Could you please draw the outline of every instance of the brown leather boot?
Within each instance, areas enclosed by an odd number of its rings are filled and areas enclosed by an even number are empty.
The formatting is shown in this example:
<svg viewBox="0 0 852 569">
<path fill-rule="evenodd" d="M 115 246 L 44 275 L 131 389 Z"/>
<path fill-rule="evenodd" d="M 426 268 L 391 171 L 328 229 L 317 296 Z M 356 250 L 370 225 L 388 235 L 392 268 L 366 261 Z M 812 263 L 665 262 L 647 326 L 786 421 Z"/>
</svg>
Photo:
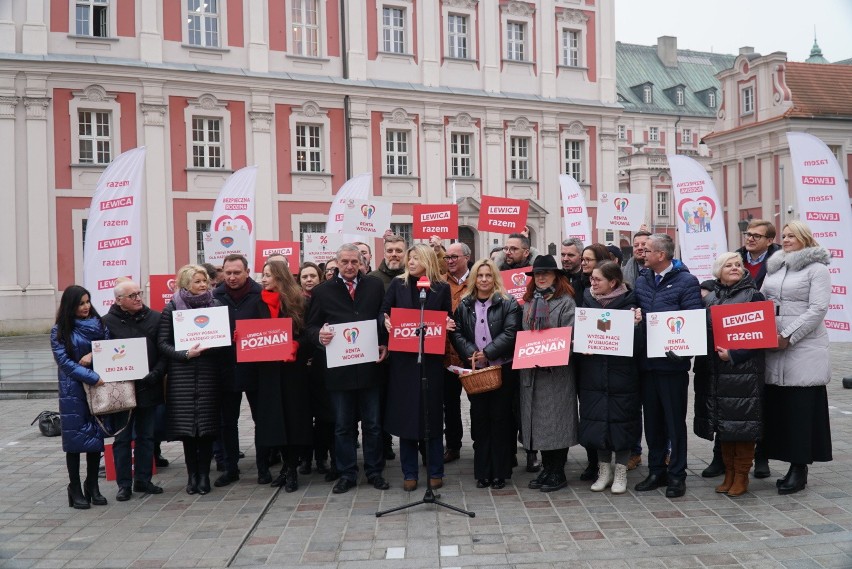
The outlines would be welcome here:
<svg viewBox="0 0 852 569">
<path fill-rule="evenodd" d="M 730 497 L 735 497 L 740 496 L 748 491 L 749 481 L 749 473 L 751 469 L 754 457 L 754 451 L 755 447 L 754 442 L 747 441 L 736 443 L 734 462 L 734 481 L 726 494 Z"/>
<path fill-rule="evenodd" d="M 716 487 L 715 492 L 720 493 L 727 493 L 731 487 L 734 481 L 734 461 L 735 447 L 736 443 L 732 442 L 721 442 L 720 445 L 721 446 L 720 451 L 725 468 L 725 477 L 722 483 Z"/>
</svg>

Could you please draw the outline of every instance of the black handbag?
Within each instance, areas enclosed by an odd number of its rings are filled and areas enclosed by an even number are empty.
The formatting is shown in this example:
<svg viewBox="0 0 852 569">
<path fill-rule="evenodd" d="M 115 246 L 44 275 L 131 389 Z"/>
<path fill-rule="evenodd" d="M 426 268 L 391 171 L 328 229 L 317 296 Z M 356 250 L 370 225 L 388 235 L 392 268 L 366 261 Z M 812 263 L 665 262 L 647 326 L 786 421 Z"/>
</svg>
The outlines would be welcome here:
<svg viewBox="0 0 852 569">
<path fill-rule="evenodd" d="M 61 422 L 59 413 L 45 410 L 38 415 L 31 424 L 32 425 L 38 422 L 38 428 L 43 436 L 50 437 L 59 436 L 61 433 Z"/>
</svg>

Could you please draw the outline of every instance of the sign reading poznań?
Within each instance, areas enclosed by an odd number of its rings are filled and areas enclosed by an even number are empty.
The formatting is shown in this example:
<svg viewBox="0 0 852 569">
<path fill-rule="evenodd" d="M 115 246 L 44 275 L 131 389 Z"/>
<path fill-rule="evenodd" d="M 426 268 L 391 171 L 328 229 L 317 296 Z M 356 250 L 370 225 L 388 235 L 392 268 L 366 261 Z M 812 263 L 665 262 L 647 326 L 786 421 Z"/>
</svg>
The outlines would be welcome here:
<svg viewBox="0 0 852 569">
<path fill-rule="evenodd" d="M 237 362 L 241 363 L 246 362 L 279 361 L 289 360 L 293 354 L 292 331 L 292 320 L 288 318 L 270 318 L 268 319 L 257 319 L 237 320 L 235 338 Z"/>
<path fill-rule="evenodd" d="M 516 339 L 512 369 L 526 369 L 536 367 L 564 366 L 568 364 L 570 354 L 572 327 L 563 327 L 537 331 L 518 331 Z"/>
<path fill-rule="evenodd" d="M 389 351 L 406 352 L 418 353 L 419 349 L 419 337 L 416 332 L 420 322 L 420 311 L 415 309 L 391 308 L 390 318 L 392 325 L 388 347 Z M 423 316 L 425 328 L 424 353 L 441 355 L 445 354 L 446 326 L 447 314 L 444 312 L 424 309 Z"/>
</svg>

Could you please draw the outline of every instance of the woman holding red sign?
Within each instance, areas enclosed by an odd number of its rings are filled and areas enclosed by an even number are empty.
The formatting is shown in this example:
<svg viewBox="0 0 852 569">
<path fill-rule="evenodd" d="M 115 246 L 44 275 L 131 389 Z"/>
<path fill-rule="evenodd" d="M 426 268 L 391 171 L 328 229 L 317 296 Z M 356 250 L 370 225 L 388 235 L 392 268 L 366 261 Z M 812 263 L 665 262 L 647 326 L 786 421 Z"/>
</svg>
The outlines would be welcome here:
<svg viewBox="0 0 852 569">
<path fill-rule="evenodd" d="M 763 427 L 762 397 L 764 382 L 764 353 L 763 349 L 749 350 L 730 350 L 719 347 L 714 341 L 710 316 L 708 310 L 708 356 L 696 356 L 694 367 L 694 433 L 706 440 L 715 440 L 719 448 L 713 451 L 720 454 L 725 468 L 725 479 L 714 491 L 734 497 L 747 493 L 756 442 L 762 437 Z M 718 256 L 713 265 L 713 288 L 704 298 L 705 307 L 763 301 L 764 297 L 756 288 L 749 271 L 745 270 L 741 256 L 734 251 Z"/>
<path fill-rule="evenodd" d="M 385 431 L 400 438 L 400 460 L 404 478 L 403 490 L 412 491 L 418 487 L 418 441 L 424 439 L 423 404 L 421 400 L 421 379 L 416 353 L 400 352 L 391 352 L 388 359 L 390 368 L 387 396 Z M 420 309 L 420 291 L 425 290 L 425 310 L 439 311 L 449 316 L 451 312 L 451 299 L 450 288 L 441 274 L 439 260 L 434 250 L 427 244 L 418 244 L 408 249 L 404 263 L 405 272 L 393 279 L 386 293 L 381 312 L 385 314 L 385 324 L 392 335 L 393 329 L 390 314 L 392 308 Z M 436 489 L 443 485 L 444 470 L 443 457 L 443 354 L 423 354 L 424 372 L 429 380 L 427 398 L 429 425 L 428 456 L 430 487 Z M 428 279 L 428 288 L 418 288 L 418 282 L 421 277 Z"/>
<path fill-rule="evenodd" d="M 513 408 L 513 395 L 517 387 L 517 371 L 511 369 L 516 333 L 520 328 L 521 310 L 515 299 L 506 292 L 497 266 L 490 260 L 484 259 L 475 263 L 471 269 L 465 290 L 454 315 L 456 329 L 450 334 L 453 345 L 463 361 L 475 360 L 478 368 L 501 364 L 501 387 L 495 390 L 468 396 L 470 402 L 471 430 L 474 452 L 474 475 L 477 480 L 477 487 L 501 489 L 511 477 L 516 444 L 514 438 L 516 432 Z"/>
</svg>

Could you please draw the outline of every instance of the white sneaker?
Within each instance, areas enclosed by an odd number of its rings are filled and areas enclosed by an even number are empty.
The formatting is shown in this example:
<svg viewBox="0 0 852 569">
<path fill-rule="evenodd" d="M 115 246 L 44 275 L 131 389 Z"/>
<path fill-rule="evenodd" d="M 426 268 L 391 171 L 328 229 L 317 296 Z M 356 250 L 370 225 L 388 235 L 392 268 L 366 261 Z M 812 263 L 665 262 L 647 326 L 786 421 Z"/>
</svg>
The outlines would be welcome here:
<svg viewBox="0 0 852 569">
<path fill-rule="evenodd" d="M 601 492 L 611 485 L 613 481 L 613 476 L 612 465 L 608 463 L 604 463 L 600 462 L 598 470 L 598 477 L 595 483 L 591 486 L 591 490 L 595 492 Z"/>
<path fill-rule="evenodd" d="M 627 486 L 627 465 L 616 464 L 615 467 L 614 477 L 611 490 L 612 494 L 622 494 L 626 492 Z"/>
</svg>

